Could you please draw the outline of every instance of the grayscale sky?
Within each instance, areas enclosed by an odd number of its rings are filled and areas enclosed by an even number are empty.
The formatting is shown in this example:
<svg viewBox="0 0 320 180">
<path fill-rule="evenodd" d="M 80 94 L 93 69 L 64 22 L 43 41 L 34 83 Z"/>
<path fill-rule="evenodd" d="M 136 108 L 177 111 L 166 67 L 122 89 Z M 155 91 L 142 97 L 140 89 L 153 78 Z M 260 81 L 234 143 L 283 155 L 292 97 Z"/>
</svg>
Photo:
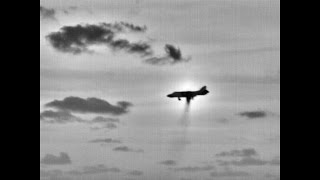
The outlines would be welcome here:
<svg viewBox="0 0 320 180">
<path fill-rule="evenodd" d="M 280 0 L 275 0 L 40 0 L 40 180 L 220 180 L 280 180 Z M 182 90 L 198 90 L 205 84 L 211 93 L 203 97 L 196 97 L 186 112 L 186 102 L 167 98 L 166 94 Z"/>
</svg>

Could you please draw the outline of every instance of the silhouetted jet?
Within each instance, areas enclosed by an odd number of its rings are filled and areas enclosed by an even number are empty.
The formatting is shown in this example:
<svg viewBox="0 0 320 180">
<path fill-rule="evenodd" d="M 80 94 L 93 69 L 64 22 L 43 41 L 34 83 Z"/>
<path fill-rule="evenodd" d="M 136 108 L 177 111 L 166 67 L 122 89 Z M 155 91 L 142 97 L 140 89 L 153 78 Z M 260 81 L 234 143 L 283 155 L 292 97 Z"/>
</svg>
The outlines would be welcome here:
<svg viewBox="0 0 320 180">
<path fill-rule="evenodd" d="M 171 94 L 170 94 L 166 97 L 173 98 L 178 98 L 179 102 L 181 99 L 182 98 L 186 98 L 188 104 L 197 96 L 203 95 L 202 96 L 209 94 L 208 93 L 210 92 L 208 91 L 206 86 L 205 86 L 198 91 L 191 91 L 179 92 L 175 92 Z"/>
</svg>

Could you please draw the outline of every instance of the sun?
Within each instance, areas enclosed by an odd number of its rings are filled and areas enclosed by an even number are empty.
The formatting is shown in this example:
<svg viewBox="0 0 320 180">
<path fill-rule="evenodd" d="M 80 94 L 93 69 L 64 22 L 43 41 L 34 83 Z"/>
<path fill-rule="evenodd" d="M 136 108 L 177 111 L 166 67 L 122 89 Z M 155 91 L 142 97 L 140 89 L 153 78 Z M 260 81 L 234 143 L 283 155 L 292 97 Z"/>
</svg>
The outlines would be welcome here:
<svg viewBox="0 0 320 180">
<path fill-rule="evenodd" d="M 192 81 L 184 81 L 184 82 L 178 85 L 178 90 L 181 91 L 194 91 L 198 90 L 203 86 L 201 85 L 200 85 Z"/>
</svg>

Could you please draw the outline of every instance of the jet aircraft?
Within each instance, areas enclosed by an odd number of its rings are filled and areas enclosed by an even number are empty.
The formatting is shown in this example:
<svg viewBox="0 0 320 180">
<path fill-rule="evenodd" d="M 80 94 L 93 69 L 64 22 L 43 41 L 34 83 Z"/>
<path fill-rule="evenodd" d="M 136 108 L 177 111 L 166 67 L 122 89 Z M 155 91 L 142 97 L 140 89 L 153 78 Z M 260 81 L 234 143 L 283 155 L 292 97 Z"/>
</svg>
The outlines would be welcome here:
<svg viewBox="0 0 320 180">
<path fill-rule="evenodd" d="M 191 100 L 192 100 L 197 96 L 203 96 L 208 94 L 210 92 L 208 91 L 206 86 L 202 87 L 199 91 L 187 91 L 179 92 L 175 92 L 171 94 L 167 95 L 167 97 L 172 98 L 178 98 L 179 102 L 181 99 L 182 98 L 186 98 L 188 104 L 190 104 Z"/>
</svg>

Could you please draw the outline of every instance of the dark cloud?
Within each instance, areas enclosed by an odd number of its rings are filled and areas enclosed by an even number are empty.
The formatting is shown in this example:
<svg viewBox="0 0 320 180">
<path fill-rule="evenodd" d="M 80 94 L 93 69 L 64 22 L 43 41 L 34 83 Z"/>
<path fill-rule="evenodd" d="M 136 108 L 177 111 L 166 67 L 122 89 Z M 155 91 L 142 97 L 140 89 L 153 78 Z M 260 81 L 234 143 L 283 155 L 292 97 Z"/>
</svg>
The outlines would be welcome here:
<svg viewBox="0 0 320 180">
<path fill-rule="evenodd" d="M 238 171 L 226 170 L 222 172 L 213 172 L 209 175 L 211 175 L 211 177 L 217 177 L 215 178 L 220 177 L 222 178 L 227 177 L 245 177 L 252 176 L 248 173 L 243 171 Z"/>
<path fill-rule="evenodd" d="M 172 65 L 183 62 L 187 62 L 191 60 L 191 58 L 184 58 L 180 49 L 175 47 L 175 46 L 167 44 L 164 49 L 165 49 L 166 55 L 162 57 L 153 57 L 146 60 L 145 62 L 149 64 L 156 65 L 161 65 L 172 64 Z"/>
<path fill-rule="evenodd" d="M 119 140 L 111 139 L 112 138 L 108 138 L 106 139 L 95 139 L 88 142 L 91 143 L 97 143 L 112 144 L 116 144 L 123 143 Z"/>
<path fill-rule="evenodd" d="M 168 166 L 176 166 L 177 164 L 177 162 L 173 160 L 168 160 L 160 162 L 160 164 Z"/>
<path fill-rule="evenodd" d="M 152 48 L 151 47 L 148 43 L 142 42 L 135 43 L 131 43 L 127 40 L 123 39 L 117 39 L 119 40 L 115 40 L 109 43 L 109 47 L 115 51 L 124 50 L 128 52 L 129 53 L 135 53 L 139 54 L 143 56 L 148 56 L 153 54 Z"/>
<path fill-rule="evenodd" d="M 106 101 L 101 99 L 95 98 L 91 98 L 85 99 L 77 97 L 68 97 L 63 100 L 59 101 L 60 100 L 56 100 L 45 105 L 46 107 L 55 108 L 62 111 L 68 111 L 78 113 L 92 113 L 103 114 L 120 115 L 128 113 L 128 108 L 132 106 L 132 104 L 128 102 L 118 102 L 117 105 L 113 105 Z"/>
<path fill-rule="evenodd" d="M 142 27 L 127 23 L 122 22 L 111 24 L 103 23 L 96 25 L 92 24 L 71 26 L 65 26 L 61 28 L 59 32 L 54 32 L 48 35 L 47 38 L 53 47 L 57 50 L 62 52 L 69 53 L 78 54 L 86 52 L 93 52 L 88 47 L 95 45 L 104 45 L 114 50 L 120 50 L 145 56 L 152 54 L 152 50 L 150 45 L 146 42 L 142 42 L 132 43 L 125 39 L 116 39 L 116 35 L 120 33 L 127 32 L 145 32 L 147 27 Z"/>
<path fill-rule="evenodd" d="M 48 154 L 40 160 L 40 163 L 46 165 L 63 165 L 70 164 L 72 163 L 70 158 L 68 154 L 63 152 L 61 152 L 59 156 L 51 155 L 53 154 Z"/>
<path fill-rule="evenodd" d="M 257 156 L 258 154 L 255 149 L 251 148 L 247 149 L 239 150 L 234 150 L 227 152 L 222 152 L 216 155 L 216 156 L 221 157 L 248 157 Z"/>
<path fill-rule="evenodd" d="M 266 116 L 268 115 L 267 112 L 263 111 L 245 111 L 247 112 L 243 112 L 239 113 L 240 116 L 245 117 L 251 119 L 255 119 L 268 117 Z"/>
<path fill-rule="evenodd" d="M 206 165 L 208 166 L 192 166 L 184 167 L 174 168 L 173 170 L 177 172 L 192 172 L 192 173 L 196 172 L 207 171 L 211 171 L 215 169 L 215 167 L 210 165 Z"/>
<path fill-rule="evenodd" d="M 144 173 L 141 171 L 136 170 L 128 172 L 128 175 L 135 176 L 142 176 Z"/>
<path fill-rule="evenodd" d="M 144 151 L 140 149 L 133 149 L 126 146 L 121 146 L 114 148 L 113 151 L 122 152 L 130 152 L 143 153 Z"/>
<path fill-rule="evenodd" d="M 100 24 L 102 25 L 86 25 L 68 26 L 62 27 L 60 31 L 49 34 L 47 37 L 53 47 L 58 50 L 62 52 L 67 52 L 76 54 L 84 52 L 88 52 L 88 46 L 92 45 L 96 45 L 109 43 L 113 40 L 114 33 L 111 29 L 105 28 L 105 25 Z"/>
<path fill-rule="evenodd" d="M 56 11 L 53 9 L 46 8 L 40 5 L 40 18 L 44 19 L 48 19 L 55 20 L 55 17 Z"/>
</svg>

